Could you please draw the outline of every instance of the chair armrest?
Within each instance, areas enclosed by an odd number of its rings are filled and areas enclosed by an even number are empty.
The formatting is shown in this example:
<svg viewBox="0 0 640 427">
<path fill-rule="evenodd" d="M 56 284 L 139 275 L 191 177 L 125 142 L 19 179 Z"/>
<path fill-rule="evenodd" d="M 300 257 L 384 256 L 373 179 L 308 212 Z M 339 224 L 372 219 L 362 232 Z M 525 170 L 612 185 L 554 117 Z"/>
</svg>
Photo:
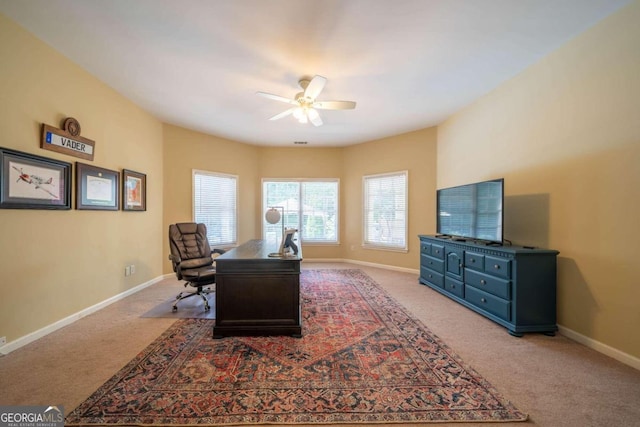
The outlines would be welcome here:
<svg viewBox="0 0 640 427">
<path fill-rule="evenodd" d="M 178 279 L 180 280 L 182 279 L 181 266 L 180 268 L 181 259 L 179 256 L 175 256 L 171 254 L 170 253 L 168 257 L 170 261 L 171 259 L 173 269 L 177 274 Z"/>
<path fill-rule="evenodd" d="M 224 249 L 220 249 L 216 248 L 212 250 L 211 251 L 211 255 L 213 259 L 213 265 L 215 269 L 217 255 L 218 256 L 224 254 L 226 251 Z M 215 257 L 214 255 L 215 253 Z"/>
</svg>

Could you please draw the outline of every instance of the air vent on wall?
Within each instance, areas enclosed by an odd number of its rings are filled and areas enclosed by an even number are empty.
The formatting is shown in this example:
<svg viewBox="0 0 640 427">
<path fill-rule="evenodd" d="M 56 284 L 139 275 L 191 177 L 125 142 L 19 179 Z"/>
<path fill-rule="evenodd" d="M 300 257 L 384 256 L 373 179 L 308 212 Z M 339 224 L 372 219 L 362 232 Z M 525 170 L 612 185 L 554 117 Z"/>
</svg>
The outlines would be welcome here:
<svg viewBox="0 0 640 427">
<path fill-rule="evenodd" d="M 294 141 L 294 144 L 297 145 L 305 145 L 309 143 L 306 141 Z"/>
</svg>

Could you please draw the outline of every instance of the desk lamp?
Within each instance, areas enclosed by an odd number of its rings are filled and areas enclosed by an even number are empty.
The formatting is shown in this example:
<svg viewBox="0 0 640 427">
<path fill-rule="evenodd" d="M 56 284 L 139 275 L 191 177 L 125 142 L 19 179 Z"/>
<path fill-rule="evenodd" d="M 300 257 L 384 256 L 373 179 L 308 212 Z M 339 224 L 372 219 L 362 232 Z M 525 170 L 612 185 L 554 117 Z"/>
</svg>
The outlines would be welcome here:
<svg viewBox="0 0 640 427">
<path fill-rule="evenodd" d="M 278 206 L 273 206 L 268 209 L 265 214 L 265 220 L 270 224 L 277 224 L 282 218 L 282 231 L 281 240 L 282 238 L 281 247 L 285 237 L 284 214 L 284 207 Z M 279 253 L 274 253 L 268 255 L 270 256 L 280 256 L 283 254 Z M 282 209 L 282 214 L 277 210 Z"/>
<path fill-rule="evenodd" d="M 281 219 L 282 217 L 282 230 L 284 234 L 284 218 L 283 220 L 284 212 L 284 207 L 276 206 L 273 207 L 270 207 L 265 214 L 265 218 L 268 223 L 271 224 L 277 224 Z M 282 215 L 278 210 L 276 209 L 281 209 L 282 211 Z"/>
</svg>

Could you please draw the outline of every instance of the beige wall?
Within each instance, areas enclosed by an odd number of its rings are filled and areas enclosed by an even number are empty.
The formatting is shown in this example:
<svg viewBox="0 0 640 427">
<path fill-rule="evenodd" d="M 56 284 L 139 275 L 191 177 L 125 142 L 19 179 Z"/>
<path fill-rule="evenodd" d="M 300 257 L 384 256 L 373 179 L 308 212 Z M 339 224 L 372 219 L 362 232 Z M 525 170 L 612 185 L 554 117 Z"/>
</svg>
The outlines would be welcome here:
<svg viewBox="0 0 640 427">
<path fill-rule="evenodd" d="M 570 42 L 466 109 L 450 118 L 438 129 L 438 187 L 504 176 L 506 185 L 505 216 L 506 238 L 517 242 L 554 248 L 560 251 L 558 271 L 558 321 L 563 326 L 635 357 L 640 357 L 640 270 L 636 269 L 640 211 L 640 68 L 640 2 L 635 2 Z"/>
<path fill-rule="evenodd" d="M 435 188 L 499 177 L 506 179 L 506 237 L 516 242 L 560 249 L 558 305 L 559 322 L 568 328 L 635 357 L 640 357 L 639 313 L 640 275 L 634 265 L 640 203 L 636 196 L 640 183 L 640 51 L 636 46 L 639 39 L 640 2 L 636 1 L 459 113 L 440 126 L 344 148 L 315 149 L 309 147 L 271 148 L 252 146 L 162 124 L 0 15 L 0 129 L 4 130 L 2 146 L 75 163 L 74 158 L 39 149 L 40 123 L 58 126 L 63 118 L 74 115 L 82 124 L 83 135 L 96 141 L 96 165 L 113 169 L 131 168 L 148 174 L 148 211 L 143 213 L 79 211 L 0 210 L 0 335 L 14 340 L 169 271 L 166 232 L 169 223 L 192 220 L 191 169 L 211 170 L 240 176 L 239 242 L 261 236 L 260 177 L 338 177 L 341 181 L 341 245 L 305 247 L 305 258 L 339 258 L 418 269 L 417 234 L 435 232 Z M 401 253 L 362 249 L 362 175 L 409 170 L 409 253 Z M 124 265 L 137 264 L 137 275 L 124 278 Z M 282 170 L 282 156 L 290 158 L 290 168 Z"/>
<path fill-rule="evenodd" d="M 436 152 L 437 144 L 435 127 L 344 148 L 344 181 L 342 188 L 345 195 L 343 207 L 343 258 L 353 260 L 418 270 L 420 258 L 418 234 L 435 233 L 435 193 L 436 171 Z M 400 252 L 366 249 L 362 247 L 363 237 L 363 215 L 362 211 L 363 201 L 363 176 L 407 170 L 409 179 L 408 252 Z"/>
<path fill-rule="evenodd" d="M 191 169 L 199 169 L 238 175 L 240 184 L 239 219 L 239 243 L 255 238 L 260 238 L 262 232 L 261 191 L 261 178 L 336 178 L 340 180 L 340 243 L 336 245 L 304 245 L 303 251 L 305 259 L 349 259 L 418 270 L 419 266 L 418 243 L 417 234 L 434 232 L 435 210 L 434 202 L 436 147 L 436 129 L 432 128 L 346 148 L 278 147 L 253 146 L 226 140 L 170 125 L 164 125 L 164 184 L 165 188 L 164 219 L 165 229 L 171 223 L 192 220 Z M 397 252 L 362 249 L 362 176 L 399 170 L 409 170 L 409 252 Z M 170 262 L 164 261 L 164 273 L 171 273 Z M 168 248 L 164 248 L 163 260 L 168 258 Z"/>
<path fill-rule="evenodd" d="M 164 213 L 162 238 L 164 273 L 172 273 L 171 264 L 168 260 L 168 226 L 173 223 L 193 221 L 192 182 L 192 170 L 199 170 L 229 174 L 238 176 L 238 241 L 242 242 L 259 237 L 260 230 L 256 230 L 256 212 L 259 208 L 257 194 L 259 194 L 258 161 L 258 149 L 254 146 L 239 143 L 170 125 L 164 125 Z"/>
<path fill-rule="evenodd" d="M 6 336 L 9 342 L 39 330 L 91 306 L 161 275 L 162 237 L 162 124 L 0 14 L 0 125 L 3 147 L 72 163 L 74 172 L 77 158 L 40 149 L 40 127 L 42 122 L 59 128 L 63 119 L 72 115 L 81 123 L 82 135 L 96 141 L 94 161 L 82 162 L 114 170 L 131 169 L 148 174 L 147 212 L 0 209 L 0 336 Z M 124 267 L 130 264 L 136 265 L 136 274 L 124 277 Z"/>
</svg>

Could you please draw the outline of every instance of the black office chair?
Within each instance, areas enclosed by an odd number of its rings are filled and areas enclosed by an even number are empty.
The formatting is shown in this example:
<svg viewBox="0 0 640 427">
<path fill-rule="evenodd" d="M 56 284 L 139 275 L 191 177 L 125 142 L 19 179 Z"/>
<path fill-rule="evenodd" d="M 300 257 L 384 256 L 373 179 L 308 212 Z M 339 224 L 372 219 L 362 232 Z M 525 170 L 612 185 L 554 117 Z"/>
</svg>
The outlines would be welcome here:
<svg viewBox="0 0 640 427">
<path fill-rule="evenodd" d="M 200 295 L 204 301 L 205 311 L 209 311 L 210 307 L 206 295 L 215 291 L 209 287 L 215 283 L 216 273 L 214 262 L 212 255 L 226 252 L 220 249 L 211 250 L 207 237 L 207 233 L 205 224 L 187 223 L 170 224 L 169 231 L 170 254 L 169 258 L 172 262 L 174 272 L 179 280 L 186 280 L 185 287 L 191 286 L 197 289 L 192 292 L 183 291 L 177 295 L 173 308 L 173 312 L 178 310 L 177 304 L 180 300 L 194 296 Z"/>
</svg>

